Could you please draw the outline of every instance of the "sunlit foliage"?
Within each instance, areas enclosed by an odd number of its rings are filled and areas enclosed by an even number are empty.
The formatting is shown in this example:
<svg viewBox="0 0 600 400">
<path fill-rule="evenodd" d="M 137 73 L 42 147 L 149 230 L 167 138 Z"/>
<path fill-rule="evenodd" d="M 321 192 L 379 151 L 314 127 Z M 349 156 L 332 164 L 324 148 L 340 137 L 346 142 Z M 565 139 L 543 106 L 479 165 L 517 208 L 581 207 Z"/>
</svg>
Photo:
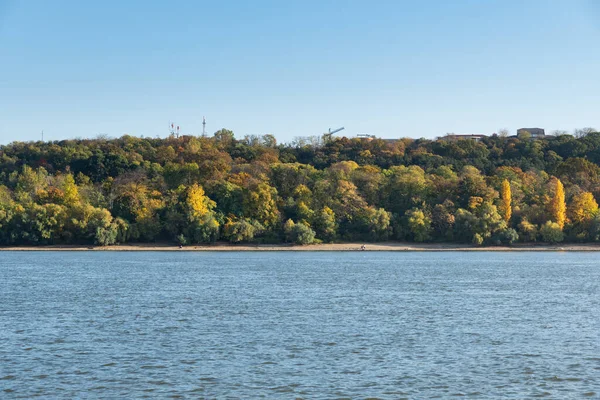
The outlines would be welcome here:
<svg viewBox="0 0 600 400">
<path fill-rule="evenodd" d="M 325 141 L 320 138 L 300 139 L 291 144 L 279 144 L 272 135 L 249 135 L 237 140 L 233 132 L 222 128 L 211 137 L 173 136 L 163 139 L 126 136 L 117 139 L 69 140 L 50 142 L 16 142 L 0 147 L 0 243 L 37 245 L 70 243 L 106 245 L 129 242 L 169 242 L 187 245 L 225 241 L 236 243 L 299 243 L 397 240 L 423 242 L 456 242 L 493 245 L 510 245 L 516 242 L 600 241 L 600 218 L 597 201 L 600 194 L 600 133 L 589 130 L 578 137 L 563 135 L 542 139 L 501 135 L 476 142 L 471 140 L 382 139 L 334 138 Z"/>
</svg>

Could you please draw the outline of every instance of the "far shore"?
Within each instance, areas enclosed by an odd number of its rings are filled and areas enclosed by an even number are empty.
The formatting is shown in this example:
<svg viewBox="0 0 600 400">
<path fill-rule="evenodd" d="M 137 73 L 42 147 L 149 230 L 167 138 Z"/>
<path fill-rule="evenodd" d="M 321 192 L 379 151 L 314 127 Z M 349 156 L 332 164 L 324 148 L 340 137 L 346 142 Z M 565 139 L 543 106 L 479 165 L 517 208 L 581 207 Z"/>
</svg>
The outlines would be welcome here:
<svg viewBox="0 0 600 400">
<path fill-rule="evenodd" d="M 514 251 L 600 251 L 600 244 L 518 244 L 511 246 L 480 246 L 460 244 L 426 244 L 395 242 L 384 242 L 380 243 L 336 243 L 305 245 L 273 244 L 240 244 L 218 243 L 210 245 L 189 245 L 181 247 L 175 244 L 165 243 L 130 244 L 110 246 L 62 245 L 27 246 L 0 246 L 0 251 L 361 251 L 361 246 L 365 246 L 363 251 L 403 251 L 407 252 L 426 251 L 470 251 L 474 252 L 489 251 L 503 252 Z"/>
</svg>

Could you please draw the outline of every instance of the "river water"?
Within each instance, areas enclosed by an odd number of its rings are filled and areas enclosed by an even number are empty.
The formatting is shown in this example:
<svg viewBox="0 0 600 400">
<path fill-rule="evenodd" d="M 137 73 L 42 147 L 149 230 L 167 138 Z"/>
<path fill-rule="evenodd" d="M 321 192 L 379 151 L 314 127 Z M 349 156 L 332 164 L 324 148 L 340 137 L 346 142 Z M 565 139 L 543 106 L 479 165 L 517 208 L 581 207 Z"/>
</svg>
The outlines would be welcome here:
<svg viewBox="0 0 600 400">
<path fill-rule="evenodd" d="M 324 252 L 0 252 L 0 398 L 216 398 L 350 398 L 413 399 L 467 396 L 474 398 L 595 398 L 600 396 L 600 253 Z"/>
</svg>

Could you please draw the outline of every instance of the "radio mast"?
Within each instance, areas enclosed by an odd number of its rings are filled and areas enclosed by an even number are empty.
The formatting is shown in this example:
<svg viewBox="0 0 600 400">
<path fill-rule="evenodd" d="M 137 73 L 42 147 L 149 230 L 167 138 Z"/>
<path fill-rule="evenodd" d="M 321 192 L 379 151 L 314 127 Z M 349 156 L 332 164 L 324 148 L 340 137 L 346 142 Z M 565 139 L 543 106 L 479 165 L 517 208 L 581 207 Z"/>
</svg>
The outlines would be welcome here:
<svg viewBox="0 0 600 400">
<path fill-rule="evenodd" d="M 170 135 L 172 135 L 176 137 L 177 138 L 179 138 L 180 129 L 179 125 L 176 126 L 174 122 L 170 122 L 169 125 L 169 129 Z"/>
</svg>

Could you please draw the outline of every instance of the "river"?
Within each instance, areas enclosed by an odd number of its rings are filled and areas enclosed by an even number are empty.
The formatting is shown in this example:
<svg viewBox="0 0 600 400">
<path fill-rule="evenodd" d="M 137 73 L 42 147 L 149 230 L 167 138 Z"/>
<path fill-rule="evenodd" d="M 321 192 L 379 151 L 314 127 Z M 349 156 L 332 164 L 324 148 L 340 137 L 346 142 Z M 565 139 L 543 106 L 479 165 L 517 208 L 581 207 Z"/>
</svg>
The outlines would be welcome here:
<svg viewBox="0 0 600 400">
<path fill-rule="evenodd" d="M 246 398 L 347 398 L 414 399 L 465 396 L 475 398 L 596 398 L 600 393 L 600 264 L 597 253 L 326 252 L 0 252 L 0 398 Z"/>
</svg>

